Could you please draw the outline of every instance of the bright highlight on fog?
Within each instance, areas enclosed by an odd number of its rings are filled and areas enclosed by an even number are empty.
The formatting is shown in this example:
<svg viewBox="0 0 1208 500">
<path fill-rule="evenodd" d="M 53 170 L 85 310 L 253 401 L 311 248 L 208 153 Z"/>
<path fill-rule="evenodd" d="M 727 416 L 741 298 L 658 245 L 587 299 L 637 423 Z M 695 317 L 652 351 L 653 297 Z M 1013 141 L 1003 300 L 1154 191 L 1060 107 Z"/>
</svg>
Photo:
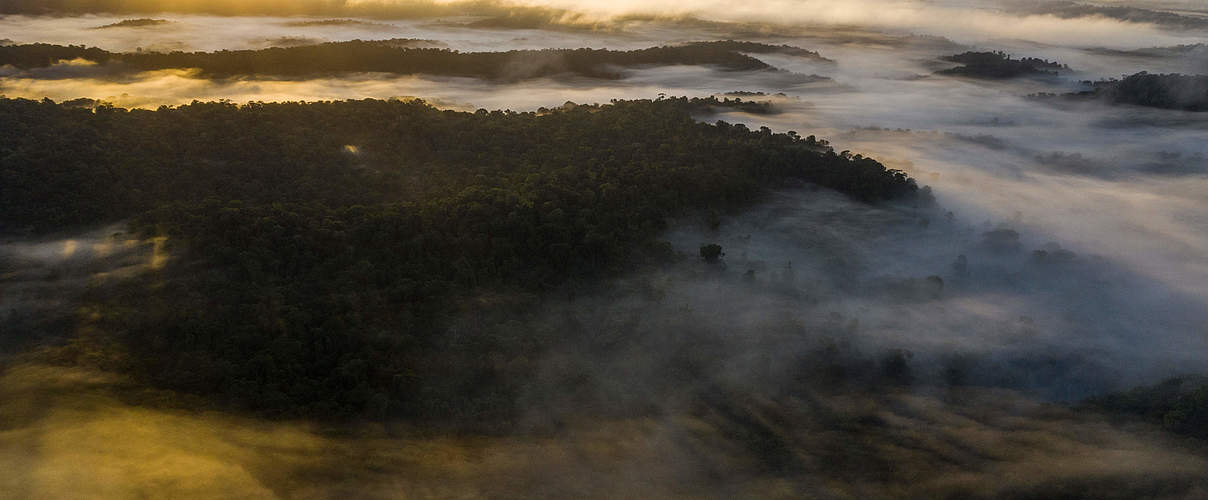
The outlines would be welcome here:
<svg viewBox="0 0 1208 500">
<path fill-rule="evenodd" d="M 397 2 L 375 0 L 219 2 L 147 0 L 0 4 L 0 50 L 24 44 L 89 45 L 117 53 L 250 50 L 363 40 L 416 39 L 426 46 L 473 53 L 536 49 L 606 48 L 621 51 L 710 40 L 740 40 L 814 50 L 828 61 L 780 53 L 747 53 L 778 70 L 821 77 L 791 81 L 780 74 L 676 63 L 615 68 L 615 80 L 560 74 L 500 81 L 457 75 L 333 72 L 304 75 L 244 74 L 211 78 L 203 67 L 143 69 L 69 58 L 41 67 L 0 66 L 0 97 L 150 109 L 202 101 L 256 102 L 421 99 L 441 109 L 533 111 L 612 101 L 712 96 L 770 102 L 771 114 L 721 108 L 694 118 L 811 136 L 904 172 L 934 194 L 934 207 L 869 204 L 813 186 L 780 186 L 751 207 L 674 218 L 660 237 L 687 261 L 610 275 L 572 300 L 543 299 L 535 312 L 494 324 L 468 306 L 446 330 L 461 343 L 470 333 L 567 332 L 568 338 L 529 361 L 540 367 L 514 396 L 520 413 L 509 432 L 448 431 L 385 418 L 271 420 L 227 411 L 197 395 L 182 399 L 120 371 L 123 362 L 85 351 L 93 365 L 70 366 L 37 357 L 38 349 L 78 349 L 97 327 L 85 320 L 28 338 L 0 338 L 0 489 L 29 497 L 463 498 L 494 497 L 869 497 L 939 498 L 1111 493 L 1112 484 L 1129 484 L 1128 494 L 1194 499 L 1208 474 L 1203 442 L 1166 432 L 1158 422 L 1115 419 L 1078 406 L 1087 399 L 1208 370 L 1208 112 L 1079 99 L 1096 82 L 1140 73 L 1208 75 L 1208 6 L 1193 0 L 1070 2 L 1035 0 L 778 0 L 657 3 L 635 1 Z M 87 319 L 74 301 L 101 287 L 187 265 L 166 239 L 127 234 L 123 219 L 43 234 L 0 233 L 0 319 L 23 325 L 52 310 Z M 912 387 L 879 394 L 818 391 L 802 398 L 760 393 L 776 383 L 794 387 L 794 367 L 832 350 L 848 357 L 897 352 L 911 368 Z M 944 58 L 971 50 L 1058 61 L 1068 71 L 991 79 L 945 71 L 960 65 Z M 336 147 L 358 169 L 380 152 L 359 141 Z M 708 382 L 671 383 L 667 370 L 687 358 Z M 834 456 L 847 457 L 858 471 L 873 461 L 892 472 L 844 475 L 829 467 Z M 723 247 L 721 271 L 695 260 L 705 242 Z M 484 304 L 517 291 L 475 291 Z M 961 390 L 947 389 L 958 370 Z"/>
</svg>

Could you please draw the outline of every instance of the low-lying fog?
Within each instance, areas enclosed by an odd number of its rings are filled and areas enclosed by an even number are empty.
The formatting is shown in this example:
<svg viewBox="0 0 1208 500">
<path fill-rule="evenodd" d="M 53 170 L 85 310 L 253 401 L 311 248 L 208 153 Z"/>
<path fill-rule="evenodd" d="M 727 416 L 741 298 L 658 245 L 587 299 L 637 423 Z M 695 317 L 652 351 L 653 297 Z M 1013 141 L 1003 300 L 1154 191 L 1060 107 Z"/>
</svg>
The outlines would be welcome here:
<svg viewBox="0 0 1208 500">
<path fill-rule="evenodd" d="M 224 43 L 254 47 L 274 38 L 306 36 L 320 39 L 379 38 L 404 32 L 433 34 L 442 27 L 466 25 L 480 19 L 503 18 L 509 27 L 554 28 L 558 35 L 536 29 L 514 30 L 509 38 L 565 38 L 571 30 L 596 43 L 602 31 L 642 32 L 644 38 L 665 30 L 652 19 L 695 20 L 756 24 L 775 31 L 801 31 L 834 26 L 946 36 L 962 42 L 1021 39 L 1041 43 L 1063 45 L 1093 44 L 1114 47 L 1169 45 L 1198 36 L 1143 18 L 1139 21 L 1090 9 L 1076 17 L 1055 14 L 1047 0 L 765 0 L 737 4 L 719 0 L 672 3 L 654 3 L 632 0 L 589 1 L 573 0 L 517 0 L 506 2 L 460 2 L 472 16 L 450 16 L 458 2 L 399 0 L 340 2 L 309 0 L 285 2 L 257 1 L 191 2 L 144 0 L 136 2 L 98 2 L 95 12 L 127 11 L 126 17 L 172 18 L 177 24 L 96 29 L 120 21 L 120 17 L 90 14 L 66 19 L 8 16 L 3 23 L 7 39 L 24 40 L 41 31 L 40 42 L 94 40 L 99 44 L 115 44 L 115 48 L 135 46 L 217 48 Z M 204 13 L 229 16 L 270 14 L 276 12 L 347 18 L 370 16 L 364 23 L 306 24 L 269 18 L 207 17 Z M 1177 2 L 1151 2 L 1146 7 L 1178 12 L 1188 19 L 1200 19 L 1205 15 Z M 480 38 L 470 33 L 454 31 L 452 39 Z M 30 12 L 13 5 L 0 11 L 18 14 Z M 1192 23 L 1177 23 L 1179 28 L 1197 27 Z M 67 12 L 88 11 L 67 5 Z M 177 31 L 179 36 L 164 36 Z"/>
<path fill-rule="evenodd" d="M 750 7 L 725 3 L 729 19 L 776 24 L 782 36 L 744 39 L 804 47 L 836 61 L 829 65 L 782 55 L 754 55 L 776 67 L 832 79 L 793 87 L 769 78 L 689 66 L 633 70 L 621 81 L 543 79 L 496 86 L 472 79 L 364 74 L 296 81 L 245 78 L 213 81 L 183 69 L 114 78 L 88 72 L 53 78 L 0 68 L 0 93 L 9 97 L 98 98 L 123 106 L 151 107 L 200 100 L 307 100 L 415 96 L 447 108 L 531 110 L 574 102 L 755 91 L 768 93 L 779 114 L 701 116 L 826 138 L 836 147 L 875 158 L 933 187 L 937 207 L 869 207 L 821 190 L 786 189 L 747 213 L 725 215 L 717 232 L 694 219 L 681 221 L 665 237 L 690 256 L 705 242 L 724 246 L 724 268 L 689 262 L 664 273 L 625 277 L 613 293 L 551 308 L 532 328 L 579 326 L 601 335 L 620 324 L 638 340 L 606 352 L 572 342 L 549 362 L 549 379 L 531 387 L 535 419 L 548 418 L 563 403 L 547 395 L 568 371 L 595 381 L 600 397 L 616 402 L 629 398 L 675 405 L 650 378 L 662 376 L 667 354 L 692 342 L 657 335 L 667 331 L 694 331 L 720 346 L 714 383 L 756 384 L 782 360 L 816 347 L 817 337 L 801 338 L 796 331 L 820 331 L 860 352 L 908 351 L 916 379 L 941 385 L 959 365 L 963 383 L 1014 389 L 1047 401 L 1069 401 L 1208 368 L 1208 114 L 1035 99 L 1031 93 L 1082 91 L 1082 81 L 1142 72 L 1208 73 L 1208 49 L 1139 54 L 1134 50 L 1202 42 L 1204 33 L 1101 18 L 1016 17 L 981 1 L 928 2 L 921 10 L 870 0 L 855 2 L 757 2 Z M 365 20 L 363 24 L 297 25 L 299 18 L 244 18 L 159 14 L 174 24 L 146 27 L 93 29 L 136 16 L 2 17 L 0 29 L 13 42 L 82 43 L 114 50 L 212 50 L 354 39 L 423 38 L 460 50 L 590 46 L 629 49 L 682 41 L 730 38 L 718 29 L 645 21 L 617 31 L 486 30 L 451 26 L 431 20 Z M 934 75 L 947 66 L 939 57 L 973 49 L 1055 59 L 1074 70 L 1058 77 L 1009 81 L 979 81 Z M 410 445 L 453 455 L 430 468 L 446 476 L 477 481 L 478 492 L 491 491 L 492 478 L 512 477 L 505 489 L 528 480 L 489 457 L 544 453 L 542 445 L 492 442 L 478 448 L 499 470 L 467 470 L 445 442 Z M 607 436 L 673 441 L 676 454 L 694 446 L 696 423 L 638 422 Z M 1115 448 L 1127 464 L 1182 462 L 1146 439 Z M 596 472 L 601 435 L 575 436 L 582 463 L 570 473 Z M 9 242 L 6 254 L 58 260 L 66 247 Z M 996 447 L 1002 427 L 976 430 L 952 423 L 968 434 L 970 453 Z M 1089 444 L 1108 432 L 1093 423 L 1083 442 L 1059 444 L 1077 457 L 1104 456 Z M 373 463 L 422 465 L 422 460 L 375 442 Z M 703 468 L 646 469 L 648 487 L 670 477 L 695 481 Z M 316 444 L 316 436 L 290 437 L 304 451 L 362 449 L 363 444 Z M 787 29 L 785 24 L 814 19 L 831 24 L 862 21 L 872 29 L 835 28 Z M 288 446 L 269 451 L 302 470 L 318 467 Z M 52 375 L 23 371 L 5 376 L 17 387 Z M 601 13 L 642 12 L 638 2 L 611 2 Z M 663 456 L 628 448 L 614 453 L 659 464 Z M 129 420 L 160 422 L 184 416 L 129 414 Z M 233 449 L 223 445 L 203 463 L 213 467 Z M 1146 5 L 1196 10 L 1198 1 Z M 1049 432 L 1049 423 L 1037 423 L 1032 437 Z M 583 493 L 566 485 L 548 495 Z M 1008 463 L 1026 463 L 1032 455 L 1020 452 Z M 17 297 L 13 277 L 4 297 Z M 942 15 L 975 11 L 968 19 Z M 776 21 L 769 12 L 793 12 Z"/>
<path fill-rule="evenodd" d="M 1035 352 L 1099 352 L 1104 371 L 1121 364 L 1114 356 L 1132 356 L 1126 373 L 1098 377 L 1097 387 L 1057 391 L 1073 397 L 1199 367 L 1208 298 L 1208 141 L 1208 120 L 1200 114 L 1107 106 L 1099 103 L 1061 104 L 1027 97 L 1032 93 L 1080 91 L 1083 81 L 1142 71 L 1193 71 L 1208 64 L 1208 50 L 1173 51 L 1143 56 L 1128 51 L 1191 36 L 1183 31 L 1152 33 L 1153 25 L 1125 23 L 1111 51 L 1098 36 L 1083 36 L 1066 45 L 998 39 L 998 32 L 964 45 L 933 36 L 828 28 L 763 39 L 819 51 L 835 64 L 779 55 L 757 56 L 776 67 L 832 80 L 787 86 L 773 76 L 722 72 L 703 67 L 679 66 L 629 71 L 621 81 L 545 79 L 495 86 L 474 79 L 362 74 L 297 81 L 245 78 L 208 81 L 189 70 L 163 70 L 122 77 L 96 74 L 93 65 L 67 62 L 39 73 L 3 70 L 0 91 L 11 97 L 98 98 L 118 105 L 151 107 L 200 100 L 304 100 L 415 96 L 444 107 L 530 110 L 567 101 L 590 102 L 674 95 L 708 95 L 740 90 L 767 92 L 780 113 L 759 116 L 736 113 L 705 117 L 827 137 L 837 147 L 877 158 L 933 187 L 941 208 L 905 232 L 876 229 L 897 236 L 893 241 L 846 240 L 844 253 L 890 255 L 863 263 L 855 280 L 942 277 L 948 286 L 941 300 L 907 306 L 920 320 L 914 328 L 869 328 L 861 334 L 871 339 L 940 346 L 955 343 L 972 350 L 1001 348 L 1000 323 L 1029 318 Z M 263 47 L 273 39 L 320 40 L 423 38 L 460 50 L 590 46 L 625 49 L 717 37 L 718 24 L 704 28 L 648 21 L 616 32 L 469 29 L 431 20 L 348 20 L 324 24 L 313 19 L 161 15 L 171 23 L 139 27 L 107 27 L 122 18 L 92 15 L 66 18 L 8 16 L 0 20 L 14 42 L 88 42 L 114 50 L 181 48 L 192 50 Z M 968 49 L 1006 51 L 1018 55 L 1056 59 L 1074 70 L 1062 76 L 1001 82 L 970 80 L 933 75 L 949 65 L 938 58 Z M 751 258 L 771 262 L 792 260 L 799 269 L 821 268 L 839 257 L 813 254 L 809 243 L 749 227 L 741 216 L 725 227 L 752 234 Z M 839 311 L 904 318 L 897 304 L 878 310 L 879 298 L 859 297 L 827 305 Z M 1019 249 L 986 253 L 982 233 L 1007 229 L 1020 233 Z M 758 226 L 801 231 L 820 223 L 807 219 L 765 218 Z M 967 276 L 956 279 L 951 268 L 959 255 L 966 255 Z M 716 236 L 734 259 L 733 233 Z M 1068 262 L 1052 256 L 1056 247 L 1074 252 Z M 964 9 L 968 6 L 935 4 L 929 9 Z M 929 30 L 960 39 L 959 31 Z M 838 226 L 832 231 L 861 231 L 865 228 Z M 1032 254 L 1038 250 L 1048 252 L 1048 262 Z M 1082 18 L 1062 22 L 1097 24 Z"/>
</svg>

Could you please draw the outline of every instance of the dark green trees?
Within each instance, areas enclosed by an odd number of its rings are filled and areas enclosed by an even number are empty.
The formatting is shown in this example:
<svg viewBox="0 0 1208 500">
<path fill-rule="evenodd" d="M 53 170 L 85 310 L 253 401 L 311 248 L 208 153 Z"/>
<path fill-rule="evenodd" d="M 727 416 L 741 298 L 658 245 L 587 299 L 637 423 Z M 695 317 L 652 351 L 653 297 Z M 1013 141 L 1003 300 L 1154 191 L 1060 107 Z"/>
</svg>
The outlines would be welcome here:
<svg viewBox="0 0 1208 500">
<path fill-rule="evenodd" d="M 0 100 L 0 153 L 0 232 L 44 232 L 127 219 L 144 236 L 166 236 L 172 259 L 164 269 L 142 279 L 99 290 L 89 299 L 107 313 L 94 326 L 128 354 L 128 368 L 142 379 L 177 390 L 213 396 L 234 406 L 271 414 L 345 415 L 370 413 L 433 418 L 498 418 L 526 367 L 491 363 L 492 356 L 539 352 L 546 339 L 525 331 L 509 337 L 446 334 L 451 322 L 462 315 L 470 298 L 489 292 L 526 298 L 672 257 L 669 245 L 658 240 L 669 218 L 700 210 L 735 208 L 754 202 L 768 189 L 810 181 L 868 201 L 919 198 L 915 182 L 869 158 L 838 155 L 820 141 L 728 124 L 699 123 L 693 116 L 734 104 L 714 99 L 674 98 L 569 107 L 541 114 L 499 111 L 464 113 L 436 109 L 421 102 L 378 101 L 260 104 L 201 103 L 153 111 L 82 107 L 21 100 Z M 701 256 L 720 258 L 719 246 Z"/>
<path fill-rule="evenodd" d="M 960 54 L 944 57 L 944 60 L 962 64 L 962 66 L 941 71 L 940 74 L 964 76 L 974 78 L 995 79 L 1007 79 L 1025 76 L 1044 75 L 1055 75 L 1069 67 L 1053 61 L 1027 57 L 1019 59 L 1015 59 L 1003 52 L 967 52 Z"/>
<path fill-rule="evenodd" d="M 310 77 L 334 74 L 372 72 L 472 77 L 507 81 L 564 75 L 617 80 L 623 76 L 615 69 L 675 65 L 708 65 L 730 71 L 776 71 L 788 75 L 749 55 L 744 52 L 786 52 L 802 57 L 823 59 L 815 53 L 792 47 L 743 42 L 709 42 L 655 47 L 625 51 L 585 48 L 571 49 L 515 50 L 503 52 L 462 52 L 439 48 L 406 47 L 412 40 L 352 41 L 291 47 L 277 47 L 255 50 L 226 50 L 214 52 L 149 52 L 121 53 L 86 47 L 39 44 L 0 46 L 0 64 L 23 69 L 46 67 L 63 60 L 84 59 L 100 64 L 114 64 L 109 70 L 129 72 L 179 68 L 199 68 L 204 76 L 215 78 L 246 76 Z"/>
<path fill-rule="evenodd" d="M 700 256 L 706 263 L 716 263 L 724 254 L 720 245 L 714 244 L 707 244 L 701 246 L 699 250 Z"/>
</svg>

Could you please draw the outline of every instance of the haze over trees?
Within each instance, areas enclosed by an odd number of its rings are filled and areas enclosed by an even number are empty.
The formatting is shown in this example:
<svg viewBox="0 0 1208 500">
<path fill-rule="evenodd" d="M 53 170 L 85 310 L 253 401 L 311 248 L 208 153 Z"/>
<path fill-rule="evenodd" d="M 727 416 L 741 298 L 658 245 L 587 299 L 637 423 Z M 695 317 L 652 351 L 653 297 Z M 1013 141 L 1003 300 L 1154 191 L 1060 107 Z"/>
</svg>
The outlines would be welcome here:
<svg viewBox="0 0 1208 500">
<path fill-rule="evenodd" d="M 138 19 L 129 19 L 109 24 L 96 27 L 95 29 L 137 28 L 153 27 L 173 24 L 172 21 L 160 19 L 146 18 L 140 18 Z"/>
<path fill-rule="evenodd" d="M 441 111 L 418 101 L 362 101 L 262 104 L 205 103 L 148 111 L 18 100 L 0 100 L 0 121 L 19 125 L 0 132 L 0 225 L 5 232 L 46 231 L 131 218 L 137 234 L 166 238 L 182 258 L 162 272 L 163 285 L 150 297 L 138 281 L 90 297 L 106 314 L 94 323 L 130 354 L 125 368 L 150 383 L 189 393 L 214 395 L 234 406 L 273 414 L 340 415 L 368 411 L 431 417 L 508 411 L 513 378 L 492 375 L 493 368 L 475 360 L 487 351 L 537 348 L 542 340 L 523 336 L 452 348 L 438 332 L 463 295 L 486 289 L 541 292 L 675 256 L 657 238 L 669 217 L 706 209 L 726 210 L 755 202 L 766 189 L 806 182 L 828 187 L 865 201 L 926 200 L 912 179 L 871 159 L 833 151 L 824 141 L 693 118 L 714 108 L 744 103 L 729 100 L 675 98 L 565 107 L 543 113 Z"/>
<path fill-rule="evenodd" d="M 1085 408 L 1109 412 L 1119 416 L 1137 418 L 1152 422 L 1174 432 L 1202 439 L 1208 440 L 1208 378 L 1201 376 L 1188 376 L 1168 379 L 1156 385 L 1135 388 L 1127 391 L 1091 398 L 1083 404 Z"/>
<path fill-rule="evenodd" d="M 1208 111 L 1208 75 L 1158 74 L 1141 72 L 1119 79 L 1108 79 L 1096 81 L 1082 81 L 1083 85 L 1090 87 L 1090 90 L 1068 93 L 1040 93 L 1030 96 L 1039 99 L 1066 102 L 1096 101 L 1112 105 L 1128 105 L 1170 110 L 1196 112 Z"/>
<path fill-rule="evenodd" d="M 1149 9 L 1141 7 L 1125 5 L 1100 5 L 1064 0 L 1049 2 L 1025 4 L 1019 8 L 1032 13 L 1050 15 L 1068 19 L 1084 17 L 1102 17 L 1137 23 L 1148 23 L 1166 26 L 1178 29 L 1190 30 L 1208 27 L 1208 21 L 1201 16 L 1183 14 L 1169 11 Z"/>
<path fill-rule="evenodd" d="M 0 0 L 0 300 L 0 498 L 905 498 L 968 499 L 1195 498 L 1208 490 L 1208 382 L 1208 282 L 1208 167 L 1202 110 L 1206 59 L 1192 0 L 1116 0 L 1112 8 L 1058 2 L 889 0 L 663 4 L 617 1 L 546 8 L 515 0 Z M 1060 63 L 975 46 L 1057 57 Z"/>
<path fill-rule="evenodd" d="M 1093 82 L 1093 90 L 1075 95 L 1080 96 L 1102 99 L 1110 103 L 1189 111 L 1208 111 L 1208 75 L 1154 74 L 1142 72 L 1124 78 Z"/>
<path fill-rule="evenodd" d="M 1054 61 L 1028 57 L 1016 59 L 1004 52 L 967 52 L 955 55 L 944 57 L 943 60 L 961 64 L 961 66 L 940 71 L 939 74 L 988 79 L 1007 79 L 1027 76 L 1048 75 L 1056 75 L 1063 71 L 1068 71 L 1069 67 Z"/>
<path fill-rule="evenodd" d="M 112 71 L 126 72 L 184 68 L 198 68 L 204 77 L 217 78 L 260 76 L 295 78 L 370 72 L 470 77 L 499 81 L 509 81 L 565 75 L 601 79 L 621 79 L 623 69 L 675 65 L 706 65 L 728 71 L 760 71 L 782 73 L 804 82 L 822 78 L 817 76 L 795 75 L 775 68 L 742 52 L 782 53 L 824 61 L 817 53 L 794 47 L 730 41 L 689 43 L 626 51 L 584 48 L 580 49 L 513 50 L 502 52 L 462 52 L 439 48 L 416 48 L 395 40 L 371 41 L 355 40 L 288 47 L 210 52 L 151 52 L 117 53 L 91 47 L 38 44 L 0 46 L 0 65 L 11 65 L 19 69 L 45 68 L 60 62 L 81 59 L 97 63 Z"/>
<path fill-rule="evenodd" d="M 320 0 L 265 0 L 259 1 L 231 0 L 7 0 L 0 3 L 0 14 L 35 15 L 72 15 L 110 13 L 127 14 L 145 14 L 171 12 L 183 12 L 227 16 L 250 15 L 350 17 L 376 17 L 390 19 L 409 19 L 429 17 L 474 15 L 481 16 L 501 16 L 519 15 L 542 16 L 546 18 L 575 17 L 573 13 L 561 10 L 519 6 L 493 2 L 464 1 L 442 2 L 430 0 L 414 0 L 406 2 L 352 2 Z"/>
</svg>

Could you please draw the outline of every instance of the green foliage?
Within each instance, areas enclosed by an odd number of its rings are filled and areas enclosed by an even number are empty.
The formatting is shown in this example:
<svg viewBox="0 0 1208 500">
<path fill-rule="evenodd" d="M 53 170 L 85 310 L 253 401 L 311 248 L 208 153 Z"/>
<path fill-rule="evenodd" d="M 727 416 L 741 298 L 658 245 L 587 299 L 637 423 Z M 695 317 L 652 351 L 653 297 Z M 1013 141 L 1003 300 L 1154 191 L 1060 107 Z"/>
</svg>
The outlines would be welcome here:
<svg viewBox="0 0 1208 500">
<path fill-rule="evenodd" d="M 160 19 L 146 18 L 140 18 L 136 19 L 128 19 L 94 28 L 95 29 L 135 28 L 153 27 L 172 24 L 172 21 Z"/>
<path fill-rule="evenodd" d="M 1140 72 L 1124 78 L 1081 82 L 1085 85 L 1090 86 L 1090 90 L 1067 94 L 1044 93 L 1035 94 L 1030 97 L 1042 99 L 1057 99 L 1069 101 L 1100 100 L 1110 104 L 1142 106 L 1163 109 L 1197 112 L 1208 111 L 1208 75 L 1154 74 Z"/>
<path fill-rule="evenodd" d="M 1061 70 L 1069 70 L 1068 66 L 1058 63 L 1036 58 L 1013 59 L 1010 55 L 1003 52 L 966 52 L 961 54 L 945 57 L 944 60 L 962 64 L 962 66 L 941 71 L 940 74 L 963 76 L 975 78 L 994 79 L 1006 79 L 1034 75 L 1056 75 Z"/>
<path fill-rule="evenodd" d="M 1085 402 L 1084 407 L 1107 412 L 1140 417 L 1162 426 L 1171 431 L 1208 440 L 1208 379 L 1201 377 L 1180 377 L 1170 379 L 1153 386 L 1135 388 L 1125 392 L 1106 395 L 1091 399 Z"/>
<path fill-rule="evenodd" d="M 467 113 L 439 110 L 418 101 L 364 101 L 264 104 L 201 103 L 152 111 L 98 107 L 93 111 L 46 101 L 0 100 L 0 153 L 0 230 L 38 232 L 128 218 L 141 235 L 168 237 L 172 262 L 165 270 L 114 288 L 97 289 L 91 300 L 106 314 L 97 324 L 126 346 L 134 374 L 167 388 L 217 396 L 232 405 L 270 414 L 344 415 L 369 411 L 414 417 L 499 420 L 507 416 L 517 383 L 527 368 L 492 362 L 493 355 L 538 353 L 546 340 L 529 332 L 481 337 L 475 327 L 454 336 L 447 329 L 468 299 L 493 289 L 528 296 L 669 257 L 669 247 L 657 241 L 668 217 L 753 203 L 765 189 L 807 181 L 868 201 L 920 197 L 915 181 L 870 159 L 836 154 L 821 141 L 724 123 L 702 124 L 692 116 L 733 103 L 713 99 L 674 98 L 569 107 L 542 114 L 503 111 Z"/>
<path fill-rule="evenodd" d="M 1114 104 L 1127 104 L 1166 109 L 1173 109 L 1189 111 L 1208 111 L 1208 75 L 1154 74 L 1142 72 L 1127 77 L 1122 80 L 1111 80 L 1095 83 L 1095 90 L 1088 95 L 1107 99 Z"/>
<path fill-rule="evenodd" d="M 0 66 L 10 65 L 20 69 L 28 69 L 48 67 L 58 62 L 66 60 L 83 59 L 99 63 L 107 63 L 112 59 L 114 54 L 103 49 L 81 45 L 70 45 L 66 46 L 40 43 L 20 45 L 0 45 Z"/>
<path fill-rule="evenodd" d="M 869 202 L 917 194 L 913 181 L 869 158 L 836 155 L 823 141 L 726 124 L 705 125 L 691 118 L 724 107 L 745 108 L 749 103 L 726 100 L 674 98 L 655 101 L 621 101 L 605 106 L 584 106 L 541 114 L 505 111 L 466 113 L 438 110 L 418 101 L 363 101 L 235 105 L 228 103 L 202 103 L 153 111 L 99 107 L 95 111 L 46 101 L 0 100 L 0 145 L 0 232 L 42 232 L 124 218 L 170 203 L 195 203 L 211 198 L 257 204 L 282 202 L 317 203 L 330 207 L 406 202 L 491 207 L 496 201 L 528 211 L 550 212 L 559 207 L 562 222 L 576 222 L 582 210 L 602 209 L 636 221 L 637 229 L 676 209 L 751 201 L 762 185 L 793 179 L 816 183 Z"/>
<path fill-rule="evenodd" d="M 226 50 L 214 52 L 155 52 L 117 53 L 94 48 L 40 44 L 0 46 L 0 65 L 10 65 L 23 69 L 47 67 L 61 60 L 84 59 L 111 66 L 114 71 L 141 71 L 180 68 L 199 68 L 204 76 L 214 78 L 245 76 L 308 77 L 331 74 L 373 72 L 471 77 L 500 81 L 566 75 L 618 80 L 622 76 L 615 68 L 676 65 L 709 65 L 731 71 L 780 71 L 757 59 L 739 52 L 785 52 L 812 57 L 818 54 L 791 47 L 739 42 L 707 42 L 624 51 L 585 48 L 575 49 L 514 50 L 503 52 L 460 52 L 447 49 L 406 47 L 394 40 L 376 41 L 354 40 L 293 47 L 276 47 L 257 50 Z"/>
<path fill-rule="evenodd" d="M 708 263 L 716 263 L 724 254 L 720 245 L 714 244 L 705 244 L 700 247 L 699 252 L 702 259 Z"/>
<path fill-rule="evenodd" d="M 830 62 L 830 61 L 816 52 L 789 45 L 776 45 L 747 41 L 725 40 L 718 41 L 693 42 L 685 45 L 700 47 L 705 47 L 728 51 L 763 54 L 771 53 L 788 55 Z"/>
</svg>

